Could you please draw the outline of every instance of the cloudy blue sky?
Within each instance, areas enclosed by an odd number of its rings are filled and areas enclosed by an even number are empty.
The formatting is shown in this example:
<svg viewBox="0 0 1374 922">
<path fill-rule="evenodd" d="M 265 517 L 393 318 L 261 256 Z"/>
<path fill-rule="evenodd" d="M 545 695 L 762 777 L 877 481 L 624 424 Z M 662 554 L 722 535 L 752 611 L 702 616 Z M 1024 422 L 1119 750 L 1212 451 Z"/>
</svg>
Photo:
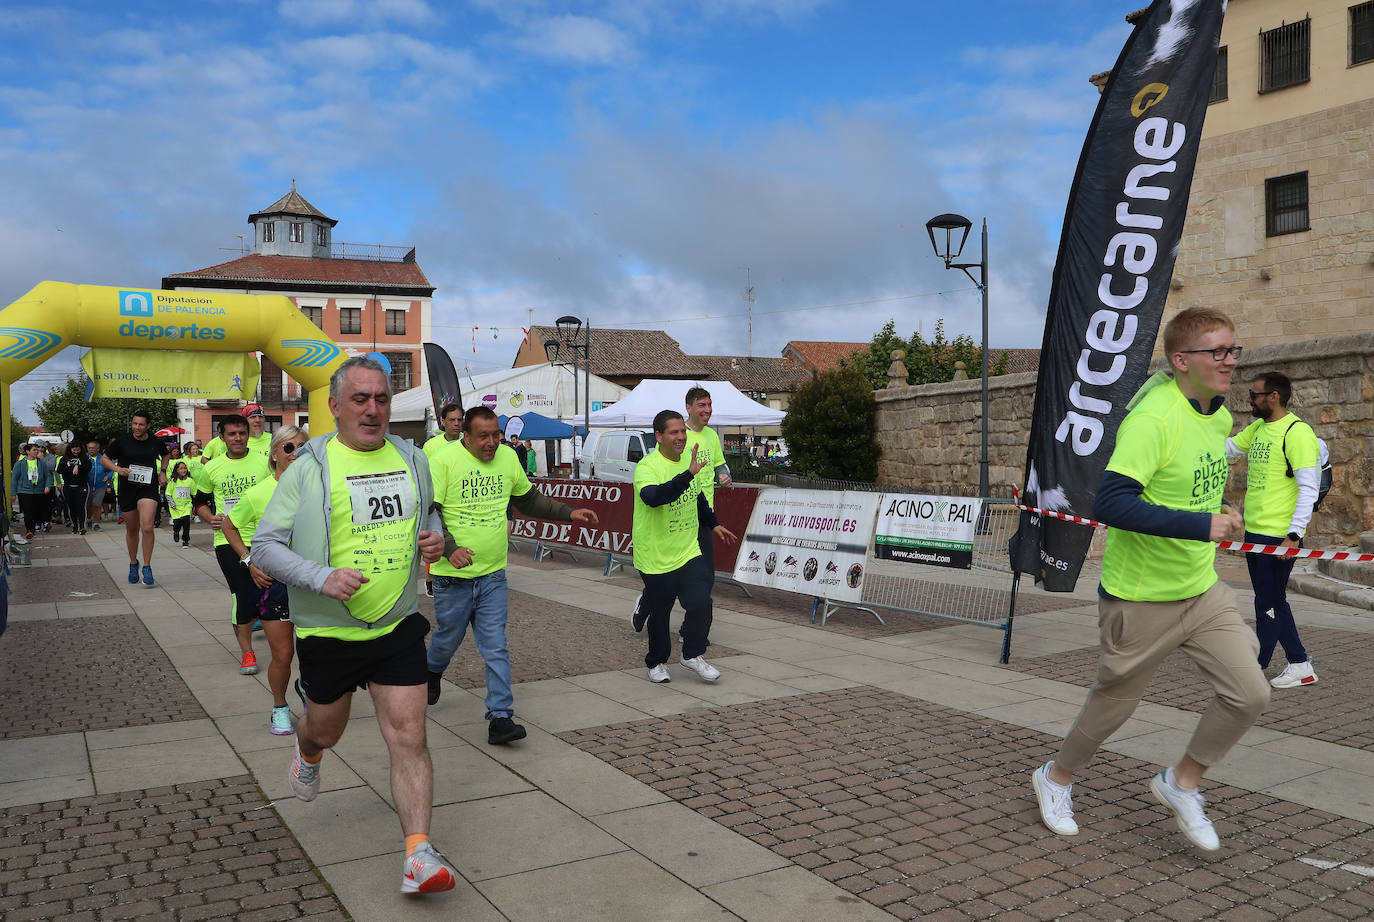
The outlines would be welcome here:
<svg viewBox="0 0 1374 922">
<path fill-rule="evenodd" d="M 865 340 L 890 316 L 904 334 L 944 321 L 949 333 L 979 334 L 978 296 L 962 273 L 945 272 L 930 250 L 923 222 L 944 210 L 990 221 L 992 347 L 1038 346 L 1065 198 L 1098 94 L 1086 78 L 1110 67 L 1131 29 L 1122 17 L 1140 4 L 1082 0 L 929 2 L 925 0 L 467 0 L 200 0 L 196 3 L 11 1 L 0 8 L 1 304 L 43 280 L 155 286 L 163 275 L 233 259 L 248 214 L 277 200 L 291 185 L 337 222 L 335 241 L 417 246 L 419 263 L 435 286 L 434 337 L 473 372 L 511 365 L 523 326 L 574 312 L 598 326 L 664 328 L 690 352 L 745 353 L 744 269 L 753 272 L 755 355 L 777 355 L 789 339 Z M 15 411 L 35 423 L 29 404 L 76 365 L 70 350 L 15 387 Z"/>
</svg>

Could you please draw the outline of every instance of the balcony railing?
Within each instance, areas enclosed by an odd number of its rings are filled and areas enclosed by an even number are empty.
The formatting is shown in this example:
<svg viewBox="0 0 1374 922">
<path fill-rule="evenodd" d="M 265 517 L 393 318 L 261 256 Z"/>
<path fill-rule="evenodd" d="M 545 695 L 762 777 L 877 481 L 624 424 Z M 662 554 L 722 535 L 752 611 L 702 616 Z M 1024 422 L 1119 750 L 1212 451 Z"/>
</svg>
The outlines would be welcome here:
<svg viewBox="0 0 1374 922">
<path fill-rule="evenodd" d="M 331 257 L 342 259 L 369 260 L 387 262 L 415 262 L 415 247 L 337 242 L 332 242 L 331 247 Z"/>
</svg>

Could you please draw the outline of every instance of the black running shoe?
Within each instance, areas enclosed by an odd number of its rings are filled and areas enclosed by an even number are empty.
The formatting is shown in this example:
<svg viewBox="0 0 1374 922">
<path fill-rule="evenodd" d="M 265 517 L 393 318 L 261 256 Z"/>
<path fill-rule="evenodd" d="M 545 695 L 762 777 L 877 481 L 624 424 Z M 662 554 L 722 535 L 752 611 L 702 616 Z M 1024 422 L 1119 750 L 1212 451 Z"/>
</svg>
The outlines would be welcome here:
<svg viewBox="0 0 1374 922">
<path fill-rule="evenodd" d="M 430 671 L 428 679 L 428 703 L 431 707 L 439 702 L 441 694 L 441 686 L 440 684 L 443 674 Z"/>
<path fill-rule="evenodd" d="M 632 625 L 635 632 L 641 632 L 646 622 L 648 613 L 643 604 L 643 595 L 641 593 L 636 600 L 632 615 Z"/>
<path fill-rule="evenodd" d="M 509 717 L 497 717 L 489 721 L 488 743 L 492 745 L 502 745 L 525 738 L 527 734 L 525 727 L 516 723 Z"/>
</svg>

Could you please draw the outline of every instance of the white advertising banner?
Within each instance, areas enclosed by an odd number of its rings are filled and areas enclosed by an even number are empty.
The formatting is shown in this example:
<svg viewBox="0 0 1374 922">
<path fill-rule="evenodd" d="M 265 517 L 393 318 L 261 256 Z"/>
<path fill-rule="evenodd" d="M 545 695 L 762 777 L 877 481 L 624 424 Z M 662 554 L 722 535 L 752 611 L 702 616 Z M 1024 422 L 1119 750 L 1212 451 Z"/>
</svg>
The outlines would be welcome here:
<svg viewBox="0 0 1374 922">
<path fill-rule="evenodd" d="M 982 499 L 918 494 L 882 494 L 875 532 L 875 558 L 963 569 L 971 568 L 976 526 L 981 511 Z"/>
<path fill-rule="evenodd" d="M 772 489 L 759 492 L 736 562 L 733 578 L 743 583 L 772 587 L 839 601 L 857 602 L 861 599 L 868 545 L 871 541 L 880 494 L 796 489 Z"/>
</svg>

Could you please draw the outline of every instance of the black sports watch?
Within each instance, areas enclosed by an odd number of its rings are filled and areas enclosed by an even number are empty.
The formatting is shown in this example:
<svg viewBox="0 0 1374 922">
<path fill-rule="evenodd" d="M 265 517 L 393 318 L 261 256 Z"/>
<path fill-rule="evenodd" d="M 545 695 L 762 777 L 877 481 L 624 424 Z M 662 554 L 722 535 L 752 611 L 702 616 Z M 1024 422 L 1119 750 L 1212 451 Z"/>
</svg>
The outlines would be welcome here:
<svg viewBox="0 0 1374 922">
<path fill-rule="evenodd" d="M 1302 535 L 1294 531 L 1290 531 L 1287 535 L 1287 539 L 1292 541 L 1299 542 L 1302 540 Z"/>
</svg>

